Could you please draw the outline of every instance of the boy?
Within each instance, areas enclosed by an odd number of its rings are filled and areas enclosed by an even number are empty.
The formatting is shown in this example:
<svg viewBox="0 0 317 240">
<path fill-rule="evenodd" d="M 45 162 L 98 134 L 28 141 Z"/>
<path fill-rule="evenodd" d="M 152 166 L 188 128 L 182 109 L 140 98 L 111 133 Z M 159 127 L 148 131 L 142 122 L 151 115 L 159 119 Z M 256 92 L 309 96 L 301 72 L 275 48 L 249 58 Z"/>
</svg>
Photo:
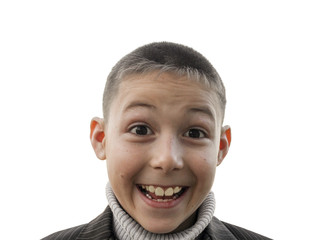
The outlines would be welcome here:
<svg viewBox="0 0 317 240">
<path fill-rule="evenodd" d="M 226 104 L 225 89 L 219 75 L 207 59 L 193 49 L 174 43 L 160 42 L 142 46 L 120 60 L 114 67 L 108 76 L 103 99 L 103 108 L 104 118 L 94 118 L 91 122 L 91 142 L 97 157 L 102 160 L 106 160 L 109 179 L 106 192 L 109 205 L 103 213 L 89 223 L 55 233 L 43 239 L 137 239 L 269 239 L 260 235 L 221 221 L 213 216 L 215 205 L 214 195 L 210 191 L 214 180 L 216 168 L 224 159 L 229 149 L 231 138 L 230 126 L 222 126 Z"/>
</svg>

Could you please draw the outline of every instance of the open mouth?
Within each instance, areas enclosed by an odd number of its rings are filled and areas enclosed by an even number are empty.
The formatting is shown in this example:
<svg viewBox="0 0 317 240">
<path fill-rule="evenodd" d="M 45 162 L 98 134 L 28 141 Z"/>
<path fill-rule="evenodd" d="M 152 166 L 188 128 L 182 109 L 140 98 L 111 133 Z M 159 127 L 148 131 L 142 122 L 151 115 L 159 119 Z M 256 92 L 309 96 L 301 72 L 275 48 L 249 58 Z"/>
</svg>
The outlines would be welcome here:
<svg viewBox="0 0 317 240">
<path fill-rule="evenodd" d="M 167 202 L 172 201 L 178 198 L 185 193 L 188 188 L 188 187 L 179 186 L 167 187 L 148 185 L 137 185 L 138 188 L 140 192 L 148 198 L 154 201 L 161 202 Z"/>
</svg>

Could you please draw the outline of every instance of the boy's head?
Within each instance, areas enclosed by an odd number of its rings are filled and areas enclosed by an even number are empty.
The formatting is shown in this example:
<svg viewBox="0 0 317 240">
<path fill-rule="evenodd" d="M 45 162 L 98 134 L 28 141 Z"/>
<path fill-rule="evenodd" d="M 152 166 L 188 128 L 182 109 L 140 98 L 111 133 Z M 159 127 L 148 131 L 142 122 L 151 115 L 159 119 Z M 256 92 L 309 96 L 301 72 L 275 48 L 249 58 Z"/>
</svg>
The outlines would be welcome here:
<svg viewBox="0 0 317 240">
<path fill-rule="evenodd" d="M 185 229 L 194 224 L 196 217 L 196 211 L 207 196 L 213 184 L 216 167 L 222 162 L 228 151 L 231 137 L 229 126 L 222 127 L 226 99 L 224 88 L 220 78 L 216 71 L 212 66 L 202 55 L 191 49 L 181 45 L 170 43 L 153 43 L 137 49 L 120 60 L 113 69 L 108 78 L 104 98 L 104 119 L 94 118 L 91 124 L 91 139 L 92 145 L 98 158 L 107 161 L 108 176 L 113 190 L 120 204 L 126 212 L 147 230 L 156 233 L 166 233 Z"/>
</svg>

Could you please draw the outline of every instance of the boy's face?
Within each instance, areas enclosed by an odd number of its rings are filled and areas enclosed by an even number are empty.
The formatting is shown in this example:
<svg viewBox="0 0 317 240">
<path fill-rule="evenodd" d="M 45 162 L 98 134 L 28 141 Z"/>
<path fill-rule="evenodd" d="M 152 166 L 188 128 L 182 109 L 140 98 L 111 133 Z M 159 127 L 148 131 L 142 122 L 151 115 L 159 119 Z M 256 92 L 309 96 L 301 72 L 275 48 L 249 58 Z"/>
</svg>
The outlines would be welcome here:
<svg viewBox="0 0 317 240">
<path fill-rule="evenodd" d="M 98 157 L 107 160 L 108 176 L 115 195 L 125 211 L 147 230 L 156 233 L 165 233 L 182 230 L 195 223 L 195 212 L 204 200 L 211 189 L 214 179 L 216 167 L 223 159 L 228 149 L 228 143 L 221 127 L 222 123 L 222 114 L 216 94 L 211 94 L 209 89 L 197 82 L 169 73 L 158 74 L 154 73 L 145 75 L 135 75 L 127 77 L 120 85 L 116 98 L 112 102 L 107 123 L 104 127 L 105 138 L 98 147 L 94 147 Z M 220 140 L 225 144 L 224 150 L 219 150 Z"/>
</svg>

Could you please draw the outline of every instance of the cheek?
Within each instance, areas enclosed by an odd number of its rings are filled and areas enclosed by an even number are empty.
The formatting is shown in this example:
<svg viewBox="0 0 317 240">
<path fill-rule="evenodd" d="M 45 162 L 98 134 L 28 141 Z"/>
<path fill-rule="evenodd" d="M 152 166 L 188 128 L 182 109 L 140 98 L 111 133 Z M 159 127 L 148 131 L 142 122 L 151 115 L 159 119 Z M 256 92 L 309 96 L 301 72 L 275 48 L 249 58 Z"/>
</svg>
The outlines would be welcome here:
<svg viewBox="0 0 317 240">
<path fill-rule="evenodd" d="M 216 169 L 216 165 L 214 161 L 211 162 L 207 160 L 206 161 L 204 157 L 202 160 L 197 163 L 193 166 L 197 176 L 204 181 L 209 182 L 212 180 L 213 180 L 215 173 Z"/>
<path fill-rule="evenodd" d="M 111 144 L 111 141 L 107 147 L 106 153 L 107 155 L 107 163 L 108 175 L 111 181 L 114 179 L 122 184 L 126 184 L 133 183 L 133 179 L 138 173 L 142 167 L 142 155 L 134 148 L 128 144 L 120 143 L 120 141 L 117 141 L 116 144 Z"/>
<path fill-rule="evenodd" d="M 198 153 L 197 153 L 195 159 L 194 157 L 190 158 L 190 166 L 191 170 L 194 174 L 196 177 L 197 182 L 203 187 L 211 187 L 213 183 L 215 175 L 217 163 L 217 155 L 215 152 L 211 151 L 202 151 Z"/>
</svg>

